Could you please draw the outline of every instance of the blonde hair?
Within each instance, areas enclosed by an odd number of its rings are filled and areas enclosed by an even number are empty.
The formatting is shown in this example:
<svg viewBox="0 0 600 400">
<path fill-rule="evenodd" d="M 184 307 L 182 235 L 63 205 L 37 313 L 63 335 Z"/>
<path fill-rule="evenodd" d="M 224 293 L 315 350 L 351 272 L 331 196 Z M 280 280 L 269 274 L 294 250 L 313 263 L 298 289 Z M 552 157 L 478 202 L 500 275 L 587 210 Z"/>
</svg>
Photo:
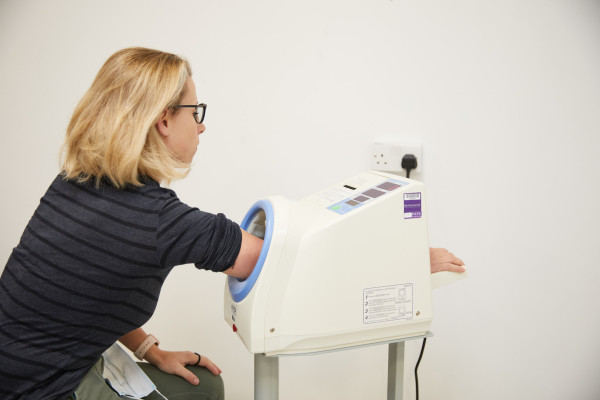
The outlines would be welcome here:
<svg viewBox="0 0 600 400">
<path fill-rule="evenodd" d="M 189 62 L 173 54 L 145 48 L 128 48 L 115 52 L 103 65 L 92 84 L 75 109 L 69 124 L 62 150 L 62 168 L 66 179 L 74 179 L 80 182 L 108 180 L 117 187 L 122 188 L 128 185 L 142 186 L 141 177 L 148 176 L 160 182 L 167 182 L 187 176 L 190 165 L 179 161 L 163 142 L 155 126 L 164 111 L 177 112 L 176 106 L 184 95 L 185 84 L 191 73 Z"/>
</svg>

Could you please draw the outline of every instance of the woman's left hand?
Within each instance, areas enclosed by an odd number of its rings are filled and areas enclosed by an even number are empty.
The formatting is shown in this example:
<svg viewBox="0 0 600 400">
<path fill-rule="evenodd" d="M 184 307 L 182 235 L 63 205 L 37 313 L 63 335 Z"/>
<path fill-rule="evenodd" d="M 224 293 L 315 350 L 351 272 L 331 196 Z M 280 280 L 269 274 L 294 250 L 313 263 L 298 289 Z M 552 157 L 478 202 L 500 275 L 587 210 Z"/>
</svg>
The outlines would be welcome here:
<svg viewBox="0 0 600 400">
<path fill-rule="evenodd" d="M 197 364 L 198 360 L 198 355 L 189 351 L 169 351 L 163 350 L 154 345 L 146 354 L 144 358 L 149 362 L 164 372 L 171 374 L 180 376 L 192 385 L 196 385 L 200 382 L 195 375 L 184 366 L 188 365 L 199 365 L 206 368 L 215 375 L 219 375 L 222 371 L 219 367 L 206 357 L 202 356 L 199 364 Z"/>
<path fill-rule="evenodd" d="M 461 272 L 465 272 L 464 264 L 462 260 L 452 254 L 445 249 L 441 248 L 430 248 L 430 261 L 431 273 L 441 272 L 442 271 Z"/>
</svg>

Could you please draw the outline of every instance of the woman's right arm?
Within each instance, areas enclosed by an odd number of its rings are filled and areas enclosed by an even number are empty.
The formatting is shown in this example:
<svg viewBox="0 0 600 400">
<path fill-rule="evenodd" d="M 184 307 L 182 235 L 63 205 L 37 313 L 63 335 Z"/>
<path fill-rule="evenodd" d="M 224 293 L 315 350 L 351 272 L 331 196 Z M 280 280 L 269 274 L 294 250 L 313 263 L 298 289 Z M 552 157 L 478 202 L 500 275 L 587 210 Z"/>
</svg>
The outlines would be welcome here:
<svg viewBox="0 0 600 400">
<path fill-rule="evenodd" d="M 263 240 L 241 229 L 242 235 L 242 241 L 240 251 L 234 265 L 223 272 L 227 275 L 241 279 L 245 279 L 249 277 L 253 270 L 256 264 L 262 248 Z"/>
</svg>

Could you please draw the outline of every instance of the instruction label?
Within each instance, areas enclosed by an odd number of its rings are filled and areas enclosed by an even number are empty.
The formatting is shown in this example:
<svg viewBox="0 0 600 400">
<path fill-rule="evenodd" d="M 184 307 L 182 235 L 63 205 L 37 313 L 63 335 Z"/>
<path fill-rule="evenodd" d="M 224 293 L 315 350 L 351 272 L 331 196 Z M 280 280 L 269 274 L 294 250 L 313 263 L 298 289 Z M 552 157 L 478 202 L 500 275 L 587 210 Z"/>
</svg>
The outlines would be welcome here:
<svg viewBox="0 0 600 400">
<path fill-rule="evenodd" d="M 413 318 L 413 305 L 414 301 L 413 290 L 413 283 L 406 283 L 402 284 L 392 285 L 387 286 L 367 288 L 363 290 L 363 324 L 372 324 L 411 319 Z"/>
</svg>

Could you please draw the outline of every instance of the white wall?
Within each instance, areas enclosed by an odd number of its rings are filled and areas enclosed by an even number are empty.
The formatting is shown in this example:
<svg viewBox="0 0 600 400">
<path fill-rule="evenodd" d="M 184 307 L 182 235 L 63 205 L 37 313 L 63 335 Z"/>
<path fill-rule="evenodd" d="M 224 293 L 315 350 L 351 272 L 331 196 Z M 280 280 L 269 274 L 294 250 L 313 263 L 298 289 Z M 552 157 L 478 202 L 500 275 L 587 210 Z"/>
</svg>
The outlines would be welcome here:
<svg viewBox="0 0 600 400">
<path fill-rule="evenodd" d="M 191 176 L 173 185 L 183 200 L 208 211 L 223 212 L 239 222 L 253 201 L 276 193 L 295 200 L 369 168 L 368 147 L 377 138 L 414 139 L 424 144 L 423 173 L 414 177 L 427 183 L 431 245 L 448 247 L 470 265 L 470 278 L 434 292 L 435 320 L 420 371 L 421 399 L 599 399 L 600 347 L 598 241 L 600 192 L 600 4 L 594 0 L 416 1 L 410 0 L 198 1 L 85 1 L 1 0 L 0 5 L 0 158 L 1 184 L 0 265 L 5 262 L 47 186 L 58 171 L 58 152 L 71 112 L 104 60 L 115 50 L 135 44 L 162 49 L 186 56 L 192 63 L 200 100 L 209 103 L 206 126 Z M 165 348 L 194 350 L 210 356 L 223 369 L 228 399 L 249 399 L 252 393 L 252 358 L 222 319 L 223 276 L 182 266 L 167 279 L 156 314 L 145 328 L 160 338 Z M 378 347 L 314 357 L 285 358 L 281 362 L 281 399 L 385 399 L 386 347 Z M 417 348 L 409 345 L 408 363 L 414 364 Z"/>
</svg>

